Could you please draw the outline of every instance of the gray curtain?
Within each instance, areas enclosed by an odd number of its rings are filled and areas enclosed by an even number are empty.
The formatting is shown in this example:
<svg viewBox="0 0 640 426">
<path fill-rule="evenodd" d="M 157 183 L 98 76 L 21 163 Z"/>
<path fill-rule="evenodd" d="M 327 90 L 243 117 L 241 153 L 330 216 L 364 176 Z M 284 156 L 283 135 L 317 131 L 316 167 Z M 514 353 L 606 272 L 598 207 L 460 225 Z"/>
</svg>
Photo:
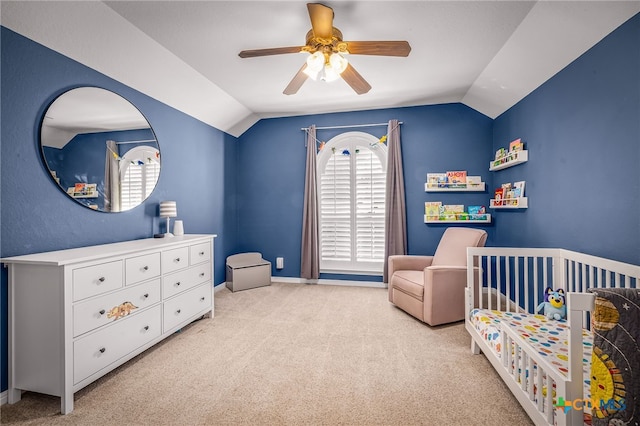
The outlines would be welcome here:
<svg viewBox="0 0 640 426">
<path fill-rule="evenodd" d="M 388 124 L 387 141 L 388 151 L 386 181 L 385 206 L 386 204 L 385 221 L 385 247 L 383 281 L 388 283 L 388 257 L 392 255 L 403 255 L 407 253 L 406 210 L 401 148 L 400 137 L 400 129 L 398 120 L 390 120 Z"/>
<path fill-rule="evenodd" d="M 104 186 L 104 210 L 118 212 L 120 211 L 120 177 L 119 164 L 118 159 L 113 155 L 118 153 L 118 148 L 116 142 L 109 139 L 106 143 L 105 173 Z"/>
<path fill-rule="evenodd" d="M 307 131 L 306 144 L 307 151 L 306 158 L 305 186 L 304 197 L 302 238 L 301 251 L 301 277 L 307 279 L 318 279 L 320 274 L 319 269 L 320 260 L 319 253 L 319 233 L 317 185 L 317 174 L 316 159 L 317 155 L 316 146 L 316 126 L 312 124 Z"/>
</svg>

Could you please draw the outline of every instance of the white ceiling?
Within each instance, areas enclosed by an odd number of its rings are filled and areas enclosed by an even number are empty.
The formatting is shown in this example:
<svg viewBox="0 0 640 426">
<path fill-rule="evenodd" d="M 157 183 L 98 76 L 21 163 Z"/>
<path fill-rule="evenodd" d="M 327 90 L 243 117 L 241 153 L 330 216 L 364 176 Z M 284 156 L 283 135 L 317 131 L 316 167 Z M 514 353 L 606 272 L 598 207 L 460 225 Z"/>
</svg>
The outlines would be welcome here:
<svg viewBox="0 0 640 426">
<path fill-rule="evenodd" d="M 234 136 L 238 136 L 261 118 L 456 102 L 461 102 L 493 118 L 504 112 L 627 20 L 640 11 L 640 1 L 344 1 L 322 2 L 335 10 L 334 26 L 342 31 L 345 41 L 380 40 L 407 40 L 413 49 L 407 58 L 349 55 L 348 60 L 373 87 L 367 94 L 358 95 L 342 80 L 331 83 L 307 81 L 296 95 L 287 96 L 281 92 L 305 61 L 304 53 L 242 59 L 237 56 L 240 50 L 303 45 L 310 24 L 305 1 L 42 1 L 3 1 L 0 15 L 2 25 L 105 74 L 154 98 Z"/>
</svg>

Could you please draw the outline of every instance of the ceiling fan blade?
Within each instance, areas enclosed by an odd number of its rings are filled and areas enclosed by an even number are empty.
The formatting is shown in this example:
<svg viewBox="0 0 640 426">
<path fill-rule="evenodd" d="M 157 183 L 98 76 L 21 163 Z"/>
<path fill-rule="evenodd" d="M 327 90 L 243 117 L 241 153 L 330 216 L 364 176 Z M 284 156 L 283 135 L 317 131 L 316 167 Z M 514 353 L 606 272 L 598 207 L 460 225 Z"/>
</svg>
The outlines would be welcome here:
<svg viewBox="0 0 640 426">
<path fill-rule="evenodd" d="M 313 32 L 315 37 L 331 40 L 333 33 L 333 22 L 334 14 L 333 9 L 324 5 L 317 3 L 308 3 L 307 6 L 312 26 Z"/>
<path fill-rule="evenodd" d="M 411 48 L 407 41 L 351 41 L 347 43 L 347 51 L 351 54 L 373 55 L 388 56 L 394 56 L 405 57 L 409 55 Z"/>
<path fill-rule="evenodd" d="M 268 48 L 264 49 L 246 50 L 241 51 L 238 55 L 242 58 L 266 56 L 293 53 L 298 53 L 302 51 L 302 46 L 290 46 L 292 47 Z"/>
<path fill-rule="evenodd" d="M 347 67 L 341 74 L 341 76 L 354 91 L 359 95 L 367 93 L 371 88 L 369 84 L 355 69 L 350 63 Z"/>
<path fill-rule="evenodd" d="M 284 90 L 283 94 L 287 95 L 291 95 L 296 94 L 308 77 L 304 72 L 308 64 L 304 63 L 303 65 Z"/>
</svg>

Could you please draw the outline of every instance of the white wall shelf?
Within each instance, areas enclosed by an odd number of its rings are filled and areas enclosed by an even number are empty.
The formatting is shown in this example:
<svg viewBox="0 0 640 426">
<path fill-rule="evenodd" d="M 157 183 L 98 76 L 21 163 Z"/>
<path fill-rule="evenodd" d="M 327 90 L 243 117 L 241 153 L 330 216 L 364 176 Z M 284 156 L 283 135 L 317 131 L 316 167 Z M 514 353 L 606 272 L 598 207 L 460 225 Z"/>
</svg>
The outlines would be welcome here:
<svg viewBox="0 0 640 426">
<path fill-rule="evenodd" d="M 446 220 L 424 215 L 424 223 L 432 224 L 441 223 L 491 223 L 491 214 L 484 214 L 485 219 L 469 219 L 465 220 L 459 219 L 448 219 Z"/>
<path fill-rule="evenodd" d="M 511 151 L 504 157 L 502 159 L 491 161 L 489 167 L 489 171 L 496 171 L 515 166 L 523 163 L 528 161 L 528 150 L 521 150 L 519 151 Z"/>
<path fill-rule="evenodd" d="M 524 209 L 528 208 L 528 201 L 527 197 L 519 197 L 521 198 L 504 199 L 501 205 L 495 205 L 495 199 L 491 199 L 489 208 L 496 209 Z"/>
<path fill-rule="evenodd" d="M 485 191 L 485 182 L 482 182 L 474 184 L 467 184 L 453 183 L 437 184 L 442 186 L 429 186 L 429 183 L 425 183 L 425 192 L 481 192 Z"/>
</svg>

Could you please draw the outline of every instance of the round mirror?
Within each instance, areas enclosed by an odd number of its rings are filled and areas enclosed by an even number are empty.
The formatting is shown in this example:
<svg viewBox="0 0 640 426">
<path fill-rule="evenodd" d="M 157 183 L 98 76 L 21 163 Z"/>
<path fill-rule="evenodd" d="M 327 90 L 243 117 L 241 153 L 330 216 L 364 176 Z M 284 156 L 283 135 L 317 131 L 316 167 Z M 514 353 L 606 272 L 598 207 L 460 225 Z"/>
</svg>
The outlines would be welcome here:
<svg viewBox="0 0 640 426">
<path fill-rule="evenodd" d="M 66 194 L 75 201 L 89 208 L 105 212 L 120 212 L 132 209 L 142 203 L 152 192 L 158 180 L 160 171 L 160 150 L 154 133 L 146 119 L 135 106 L 121 96 L 104 89 L 93 87 L 82 87 L 67 91 L 58 97 L 45 112 L 40 129 L 40 145 L 43 160 L 53 179 Z"/>
</svg>

